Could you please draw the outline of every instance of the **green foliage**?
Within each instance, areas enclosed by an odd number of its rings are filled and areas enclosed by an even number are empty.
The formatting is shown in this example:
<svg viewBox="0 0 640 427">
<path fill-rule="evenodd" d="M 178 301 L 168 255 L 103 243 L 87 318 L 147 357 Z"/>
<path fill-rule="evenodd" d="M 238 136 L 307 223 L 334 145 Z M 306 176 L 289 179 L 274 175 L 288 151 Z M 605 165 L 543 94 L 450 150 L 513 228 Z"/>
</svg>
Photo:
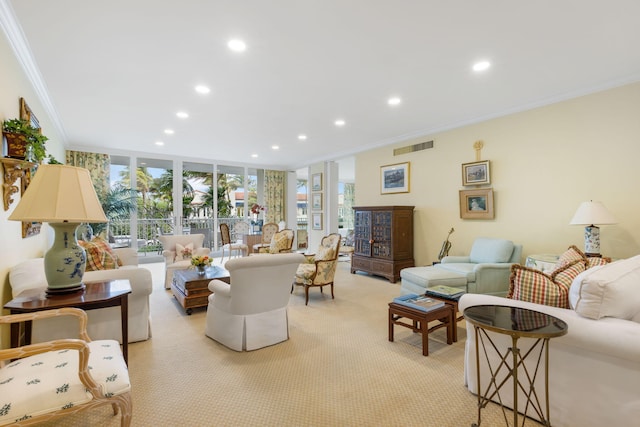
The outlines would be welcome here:
<svg viewBox="0 0 640 427">
<path fill-rule="evenodd" d="M 33 156 L 33 160 L 39 163 L 46 157 L 46 148 L 45 144 L 49 137 L 42 135 L 41 130 L 30 125 L 30 124 L 27 120 L 19 119 L 12 119 L 3 121 L 2 128 L 4 133 L 13 133 L 23 135 L 25 136 L 27 143 L 27 151 L 31 151 Z"/>
<path fill-rule="evenodd" d="M 121 185 L 114 186 L 116 187 L 111 188 L 104 194 L 98 194 L 102 207 L 108 220 L 115 220 L 128 219 L 131 213 L 137 210 L 137 200 L 136 202 L 137 193 L 135 190 L 127 188 Z M 107 224 L 105 223 L 96 223 L 91 225 L 95 234 L 100 234 L 105 231 Z"/>
</svg>

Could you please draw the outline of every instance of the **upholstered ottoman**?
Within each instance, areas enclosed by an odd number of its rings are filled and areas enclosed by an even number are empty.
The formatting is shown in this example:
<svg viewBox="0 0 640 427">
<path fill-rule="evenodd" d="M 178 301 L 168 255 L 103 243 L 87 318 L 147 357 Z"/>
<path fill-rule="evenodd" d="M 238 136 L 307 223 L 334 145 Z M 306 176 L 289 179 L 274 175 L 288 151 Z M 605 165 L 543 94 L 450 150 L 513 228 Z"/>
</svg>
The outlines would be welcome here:
<svg viewBox="0 0 640 427">
<path fill-rule="evenodd" d="M 424 267 L 411 267 L 400 270 L 401 282 L 401 295 L 412 293 L 417 294 L 423 294 L 428 287 L 433 287 L 439 285 L 458 287 L 466 291 L 467 277 L 464 275 L 430 266 Z"/>
</svg>

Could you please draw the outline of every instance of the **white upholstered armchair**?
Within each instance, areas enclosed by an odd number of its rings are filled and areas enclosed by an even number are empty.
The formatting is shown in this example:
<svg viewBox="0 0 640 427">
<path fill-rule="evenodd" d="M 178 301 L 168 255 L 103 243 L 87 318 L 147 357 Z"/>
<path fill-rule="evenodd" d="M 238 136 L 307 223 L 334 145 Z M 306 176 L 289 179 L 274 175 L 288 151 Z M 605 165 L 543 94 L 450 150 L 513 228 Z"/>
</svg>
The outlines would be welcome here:
<svg viewBox="0 0 640 427">
<path fill-rule="evenodd" d="M 210 249 L 203 246 L 204 238 L 204 234 L 190 234 L 188 235 L 162 235 L 158 237 L 163 246 L 163 255 L 165 262 L 165 289 L 170 289 L 173 276 L 173 271 L 177 269 L 185 269 L 190 267 L 191 260 L 192 256 L 200 256 L 209 255 Z"/>
<path fill-rule="evenodd" d="M 209 285 L 209 290 L 213 292 L 209 297 L 205 331 L 207 336 L 236 351 L 253 350 L 279 343 L 288 339 L 288 318 L 287 307 L 290 296 L 291 279 L 300 263 L 304 261 L 304 255 L 291 253 L 275 256 L 260 254 L 249 257 L 232 259 L 224 265 L 229 272 L 231 285 L 218 280 L 212 280 Z"/>
</svg>

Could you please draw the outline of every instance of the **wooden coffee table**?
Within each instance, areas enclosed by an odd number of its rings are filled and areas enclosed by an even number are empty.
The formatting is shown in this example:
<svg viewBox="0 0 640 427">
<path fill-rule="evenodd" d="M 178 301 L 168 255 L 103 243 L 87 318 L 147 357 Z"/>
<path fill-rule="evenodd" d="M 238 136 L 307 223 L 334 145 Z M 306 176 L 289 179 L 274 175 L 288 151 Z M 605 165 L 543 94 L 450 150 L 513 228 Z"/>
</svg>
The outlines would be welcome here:
<svg viewBox="0 0 640 427">
<path fill-rule="evenodd" d="M 199 275 L 196 269 L 186 269 L 174 271 L 171 287 L 173 294 L 176 299 L 185 310 L 188 316 L 192 314 L 192 309 L 198 307 L 206 307 L 208 304 L 208 297 L 212 292 L 208 290 L 208 285 L 211 280 L 217 279 L 230 284 L 230 275 L 228 271 L 219 266 L 210 266 L 205 271 L 205 275 Z"/>
</svg>

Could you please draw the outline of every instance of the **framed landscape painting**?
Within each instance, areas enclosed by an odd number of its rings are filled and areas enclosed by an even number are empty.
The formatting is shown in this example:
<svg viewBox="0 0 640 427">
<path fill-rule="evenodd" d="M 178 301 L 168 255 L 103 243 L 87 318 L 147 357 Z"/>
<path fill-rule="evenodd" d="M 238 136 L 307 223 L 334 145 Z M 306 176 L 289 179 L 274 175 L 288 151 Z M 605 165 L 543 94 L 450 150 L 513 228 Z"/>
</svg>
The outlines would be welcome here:
<svg viewBox="0 0 640 427">
<path fill-rule="evenodd" d="M 485 188 L 487 189 L 467 190 L 460 190 L 459 194 L 460 200 L 460 217 L 463 219 L 494 219 L 494 213 L 493 192 L 492 188 Z"/>
<path fill-rule="evenodd" d="M 312 210 L 322 210 L 322 193 L 313 193 L 312 196 Z"/>
<path fill-rule="evenodd" d="M 321 191 L 322 189 L 322 173 L 317 173 L 312 175 L 312 183 L 311 187 L 312 191 Z"/>
<path fill-rule="evenodd" d="M 392 165 L 381 166 L 381 175 L 380 179 L 381 183 L 381 194 L 405 193 L 410 191 L 409 182 L 410 184 L 410 162 L 406 162 Z"/>
<path fill-rule="evenodd" d="M 313 213 L 312 216 L 312 229 L 315 230 L 321 230 L 323 229 L 322 218 L 322 213 Z"/>
<path fill-rule="evenodd" d="M 482 161 L 462 164 L 462 176 L 463 186 L 475 185 L 490 184 L 490 170 L 489 161 Z"/>
</svg>

